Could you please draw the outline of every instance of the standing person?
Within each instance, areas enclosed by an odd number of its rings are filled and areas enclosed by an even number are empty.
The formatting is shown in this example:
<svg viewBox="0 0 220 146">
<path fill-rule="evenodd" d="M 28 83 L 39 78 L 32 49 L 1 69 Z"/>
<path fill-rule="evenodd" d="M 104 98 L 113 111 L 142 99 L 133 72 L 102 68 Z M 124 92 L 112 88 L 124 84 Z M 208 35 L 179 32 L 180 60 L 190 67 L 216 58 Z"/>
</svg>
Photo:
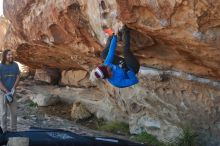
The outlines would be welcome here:
<svg viewBox="0 0 220 146">
<path fill-rule="evenodd" d="M 123 53 L 123 57 L 121 57 L 115 54 L 117 45 L 117 35 L 114 34 L 111 30 L 112 29 L 106 29 L 105 32 L 109 34 L 109 37 L 105 48 L 101 54 L 102 59 L 104 60 L 104 64 L 100 66 L 99 66 L 91 73 L 98 79 L 107 79 L 109 83 L 119 88 L 123 88 L 131 86 L 138 83 L 138 79 L 136 76 L 140 68 L 140 64 L 136 58 L 130 50 L 130 32 L 129 28 L 125 25 L 122 29 L 122 37 L 123 45 L 122 43 Z"/>
<path fill-rule="evenodd" d="M 11 129 L 12 131 L 16 131 L 17 129 L 17 112 L 16 114 L 17 108 L 17 103 L 15 98 L 13 97 L 20 78 L 20 71 L 17 63 L 15 61 L 14 63 L 12 51 L 8 49 L 5 49 L 2 54 L 2 58 L 0 66 L 0 103 L 1 115 L 1 126 L 4 132 L 7 131 L 7 115 L 8 109 L 10 110 L 10 114 L 11 120 L 10 118 L 11 125 Z"/>
</svg>

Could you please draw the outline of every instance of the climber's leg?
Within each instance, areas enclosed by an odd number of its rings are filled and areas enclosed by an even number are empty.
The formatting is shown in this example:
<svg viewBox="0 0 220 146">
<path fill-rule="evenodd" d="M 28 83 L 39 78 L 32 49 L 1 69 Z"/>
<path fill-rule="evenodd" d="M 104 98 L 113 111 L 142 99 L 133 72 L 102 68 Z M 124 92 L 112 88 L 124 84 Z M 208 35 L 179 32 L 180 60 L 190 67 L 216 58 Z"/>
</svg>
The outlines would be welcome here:
<svg viewBox="0 0 220 146">
<path fill-rule="evenodd" d="M 133 69 L 133 71 L 137 74 L 139 72 L 140 66 L 139 61 L 137 59 L 130 50 L 130 33 L 129 28 L 125 25 L 123 28 L 122 32 L 122 36 L 123 46 L 122 45 L 123 50 L 124 58 L 127 66 Z"/>
</svg>

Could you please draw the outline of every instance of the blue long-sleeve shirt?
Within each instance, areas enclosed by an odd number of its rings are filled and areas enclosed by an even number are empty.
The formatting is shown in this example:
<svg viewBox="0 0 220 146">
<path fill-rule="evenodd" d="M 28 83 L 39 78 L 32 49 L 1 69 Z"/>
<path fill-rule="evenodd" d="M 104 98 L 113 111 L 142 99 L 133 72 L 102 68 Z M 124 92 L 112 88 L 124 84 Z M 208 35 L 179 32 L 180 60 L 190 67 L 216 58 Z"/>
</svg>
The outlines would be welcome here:
<svg viewBox="0 0 220 146">
<path fill-rule="evenodd" d="M 0 80 L 5 87 L 6 88 L 10 91 L 14 85 L 16 81 L 17 77 L 20 73 L 20 71 L 17 63 L 15 62 L 11 63 L 13 64 L 1 64 L 0 62 Z"/>
<path fill-rule="evenodd" d="M 107 80 L 113 85 L 117 87 L 122 88 L 128 87 L 138 83 L 138 79 L 135 74 L 133 70 L 131 69 L 128 71 L 127 72 L 117 65 L 113 64 L 112 63 L 114 59 L 114 55 L 116 50 L 117 44 L 117 36 L 114 35 L 111 41 L 111 42 L 108 54 L 104 62 L 104 65 L 110 67 L 112 72 L 112 77 L 108 78 Z"/>
</svg>

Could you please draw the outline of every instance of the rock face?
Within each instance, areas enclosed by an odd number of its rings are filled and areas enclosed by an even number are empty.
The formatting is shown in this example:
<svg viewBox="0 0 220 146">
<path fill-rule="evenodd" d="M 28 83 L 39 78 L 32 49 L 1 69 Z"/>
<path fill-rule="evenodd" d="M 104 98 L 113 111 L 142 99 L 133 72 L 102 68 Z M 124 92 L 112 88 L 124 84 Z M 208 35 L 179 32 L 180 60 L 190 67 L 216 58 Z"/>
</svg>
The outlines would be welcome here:
<svg viewBox="0 0 220 146">
<path fill-rule="evenodd" d="M 51 0 L 45 2 L 41 1 L 25 0 L 9 0 L 4 3 L 4 14 L 10 20 L 12 24 L 7 35 L 6 46 L 17 50 L 17 59 L 21 62 L 32 67 L 37 68 L 48 67 L 64 69 L 83 69 L 88 70 L 92 65 L 100 63 L 100 58 L 97 57 L 102 49 L 102 44 L 104 44 L 106 37 L 102 30 L 104 23 L 117 29 L 117 24 L 121 23 L 126 24 L 132 29 L 132 47 L 142 64 L 155 67 L 164 68 L 171 68 L 219 80 L 220 75 L 219 66 L 220 62 L 219 55 L 220 30 L 219 26 L 220 22 L 220 11 L 219 13 L 220 3 L 216 0 L 205 0 L 201 1 L 191 0 L 180 0 L 176 1 L 160 0 L 155 0 L 151 1 L 147 0 L 100 0 L 96 1 L 78 0 L 73 1 L 69 0 L 62 1 L 58 0 L 55 2 Z"/>
<path fill-rule="evenodd" d="M 59 82 L 60 76 L 59 70 L 55 69 L 36 69 L 36 70 L 35 74 L 34 79 L 37 80 L 52 84 L 57 84 Z"/>
<path fill-rule="evenodd" d="M 146 131 L 156 136 L 160 139 L 165 140 L 175 137 L 179 135 L 182 127 L 190 124 L 199 134 L 201 141 L 199 142 L 208 146 L 213 145 L 220 145 L 220 129 L 219 125 L 220 121 L 219 98 L 220 95 L 219 88 L 220 83 L 216 83 L 214 88 L 204 84 L 202 85 L 198 83 L 202 79 L 194 77 L 189 78 L 185 76 L 180 76 L 183 78 L 178 78 L 173 74 L 177 73 L 167 73 L 149 70 L 150 69 L 143 69 L 139 77 L 140 83 L 132 87 L 119 89 L 103 82 L 97 84 L 98 88 L 107 93 L 103 95 L 104 99 L 101 100 L 102 103 L 93 103 L 98 115 L 106 119 L 114 121 L 121 121 L 129 123 L 130 131 L 132 133 L 139 133 Z M 92 103 L 87 101 L 88 109 L 90 109 Z M 123 115 L 124 119 L 118 117 L 119 113 Z M 108 116 L 110 112 L 112 116 Z"/>
<path fill-rule="evenodd" d="M 86 109 L 84 105 L 83 106 L 80 102 L 76 102 L 76 104 L 75 102 L 71 110 L 71 118 L 76 121 L 79 120 L 87 119 L 88 118 L 92 116 L 90 112 Z"/>
<path fill-rule="evenodd" d="M 149 47 L 141 47 L 145 49 L 138 51 L 143 57 L 143 63 L 154 66 L 173 68 L 203 76 L 207 76 L 219 79 L 219 72 L 218 68 L 219 60 L 216 59 L 219 54 L 219 48 L 220 32 L 219 23 L 220 13 L 218 10 L 220 6 L 219 2 L 216 0 L 212 1 L 208 0 L 199 1 L 193 0 L 182 0 L 174 1 L 162 0 L 144 1 L 138 0 L 136 1 L 132 0 L 124 1 L 117 0 L 120 12 L 120 17 L 123 23 L 129 23 L 131 27 L 140 32 L 151 37 L 154 43 Z"/>
<path fill-rule="evenodd" d="M 9 25 L 9 21 L 8 23 L 7 19 L 3 18 L 5 17 L 0 16 L 0 50 L 3 50 L 4 46 L 4 39 Z"/>
<path fill-rule="evenodd" d="M 83 4 L 77 1 L 56 1 L 51 0 L 46 2 L 40 1 L 25 0 L 19 1 L 14 0 L 10 0 L 4 3 L 4 13 L 6 17 L 10 20 L 12 24 L 6 39 L 6 43 L 5 46 L 10 47 L 16 49 L 17 55 L 17 60 L 31 67 L 36 68 L 40 68 L 47 67 L 63 69 L 85 69 L 94 64 L 98 63 L 100 60 L 96 56 L 96 52 L 102 49 L 96 38 L 93 36 L 92 29 L 86 16 L 84 13 L 85 7 L 84 9 Z"/>
<path fill-rule="evenodd" d="M 220 2 L 217 0 L 112 0 L 49 0 L 45 1 L 23 0 L 8 0 L 4 2 L 4 13 L 6 17 L 11 23 L 5 39 L 5 47 L 13 48 L 16 52 L 16 57 L 18 61 L 33 68 L 50 69 L 57 69 L 62 72 L 61 81 L 62 85 L 89 86 L 84 80 L 87 76 L 86 72 L 101 62 L 99 55 L 103 48 L 107 37 L 102 30 L 103 25 L 111 26 L 115 31 L 122 24 L 126 24 L 132 30 L 131 47 L 140 61 L 142 66 L 148 66 L 168 70 L 178 70 L 217 81 L 220 80 L 220 10 Z M 130 124 L 130 131 L 133 133 L 140 133 L 143 129 L 155 135 L 161 139 L 178 135 L 181 125 L 189 122 L 195 127 L 205 132 L 205 136 L 207 141 L 214 137 L 216 139 L 220 139 L 219 132 L 219 90 L 218 86 L 211 87 L 207 85 L 185 81 L 184 79 L 170 78 L 166 75 L 156 76 L 142 76 L 139 84 L 131 88 L 123 89 L 116 89 L 106 84 L 99 86 L 105 98 L 102 102 L 100 110 L 93 108 L 92 113 L 96 112 L 99 117 L 107 115 L 106 119 L 110 119 L 109 116 L 116 117 L 121 114 L 121 120 L 126 121 Z M 114 116 L 115 111 L 122 112 Z M 118 53 L 121 53 L 119 45 Z M 213 82 L 214 86 L 219 82 Z M 76 70 L 83 73 L 78 74 Z M 202 83 L 207 83 L 205 79 Z"/>
<path fill-rule="evenodd" d="M 74 70 L 70 70 L 68 71 L 62 71 L 61 76 L 61 80 L 60 84 L 63 85 L 77 86 L 80 87 L 80 86 L 87 87 L 91 86 L 91 84 L 88 79 L 89 76 L 87 71 L 83 70 L 79 70 L 73 71 Z"/>
</svg>

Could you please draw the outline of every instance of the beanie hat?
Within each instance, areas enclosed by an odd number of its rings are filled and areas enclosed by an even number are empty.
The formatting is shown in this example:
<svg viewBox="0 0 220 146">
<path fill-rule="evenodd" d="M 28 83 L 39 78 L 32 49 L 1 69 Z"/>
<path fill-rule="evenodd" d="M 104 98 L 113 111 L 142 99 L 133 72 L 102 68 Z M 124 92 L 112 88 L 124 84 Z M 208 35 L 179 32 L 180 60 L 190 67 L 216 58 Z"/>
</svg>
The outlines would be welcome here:
<svg viewBox="0 0 220 146">
<path fill-rule="evenodd" d="M 108 78 L 108 71 L 106 66 L 98 66 L 95 70 L 95 74 L 96 78 L 100 78 L 103 79 Z"/>
</svg>

